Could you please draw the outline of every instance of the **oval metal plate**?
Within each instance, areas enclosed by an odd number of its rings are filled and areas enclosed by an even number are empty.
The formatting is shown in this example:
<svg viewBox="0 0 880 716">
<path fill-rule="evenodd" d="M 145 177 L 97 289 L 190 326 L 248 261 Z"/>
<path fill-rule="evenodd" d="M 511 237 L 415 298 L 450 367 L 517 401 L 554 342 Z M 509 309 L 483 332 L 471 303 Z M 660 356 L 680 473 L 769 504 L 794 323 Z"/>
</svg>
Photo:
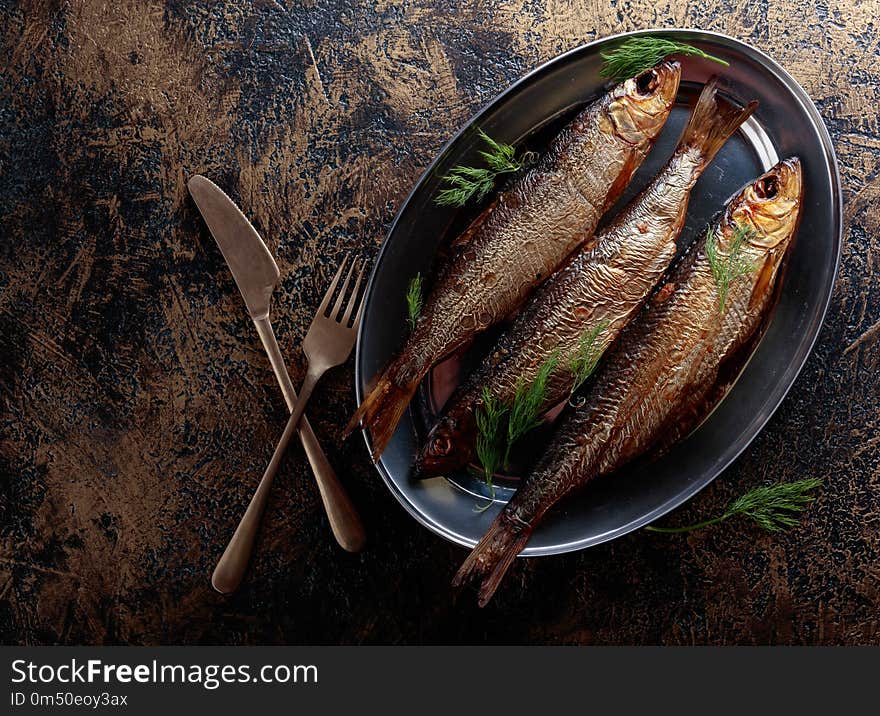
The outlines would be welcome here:
<svg viewBox="0 0 880 716">
<path fill-rule="evenodd" d="M 408 282 L 416 272 L 429 273 L 435 252 L 450 234 L 456 234 L 476 212 L 437 207 L 432 201 L 443 173 L 473 156 L 478 140 L 471 128 L 477 125 L 499 140 L 540 149 L 558 126 L 606 88 L 599 76 L 601 51 L 631 35 L 654 34 L 688 42 L 731 62 L 729 67 L 684 57 L 680 100 L 651 154 L 637 173 L 622 201 L 628 200 L 655 175 L 670 155 L 688 115 L 688 101 L 712 74 L 722 74 L 724 91 L 742 103 L 755 98 L 761 103 L 755 115 L 721 151 L 694 189 L 680 245 L 688 243 L 735 190 L 781 158 L 797 154 L 803 162 L 805 181 L 804 214 L 772 318 L 764 336 L 733 388 L 714 412 L 695 432 L 650 467 L 629 469 L 597 481 L 552 511 L 532 536 L 523 556 L 555 554 L 581 549 L 618 537 L 653 521 L 685 502 L 722 472 L 749 445 L 785 397 L 812 349 L 831 297 L 840 254 L 842 230 L 842 203 L 838 171 L 830 138 L 815 107 L 803 89 L 774 60 L 739 40 L 712 32 L 664 29 L 629 33 L 590 43 L 557 57 L 518 81 L 481 110 L 445 147 L 423 175 L 399 211 L 372 271 L 357 344 L 355 381 L 357 401 L 362 401 L 367 386 L 404 342 L 406 328 L 405 295 Z M 483 485 L 466 474 L 423 481 L 410 480 L 410 465 L 425 427 L 416 410 L 407 412 L 376 468 L 392 492 L 408 512 L 433 532 L 461 545 L 474 546 L 512 493 L 512 487 L 496 491 L 497 503 L 482 513 L 475 512 L 475 494 L 486 494 Z"/>
</svg>

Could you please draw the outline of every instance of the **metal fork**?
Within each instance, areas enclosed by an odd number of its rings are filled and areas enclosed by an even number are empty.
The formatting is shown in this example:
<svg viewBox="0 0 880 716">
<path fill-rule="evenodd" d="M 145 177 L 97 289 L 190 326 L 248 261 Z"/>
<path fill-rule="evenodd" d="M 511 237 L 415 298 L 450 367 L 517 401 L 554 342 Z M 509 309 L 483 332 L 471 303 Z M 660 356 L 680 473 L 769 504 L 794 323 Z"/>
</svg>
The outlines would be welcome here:
<svg viewBox="0 0 880 716">
<path fill-rule="evenodd" d="M 285 429 L 254 495 L 231 540 L 212 574 L 212 586 L 223 594 L 233 592 L 239 585 L 250 558 L 259 524 L 266 505 L 270 488 L 287 447 L 294 434 L 312 391 L 320 378 L 327 370 L 344 362 L 350 354 L 354 343 L 363 306 L 362 299 L 350 326 L 353 309 L 358 302 L 364 270 L 362 265 L 348 300 L 343 308 L 343 302 L 358 261 L 352 261 L 336 301 L 328 314 L 328 306 L 347 264 L 347 257 L 340 266 L 314 318 L 303 343 L 303 350 L 308 360 L 308 369 L 304 382 Z"/>
</svg>

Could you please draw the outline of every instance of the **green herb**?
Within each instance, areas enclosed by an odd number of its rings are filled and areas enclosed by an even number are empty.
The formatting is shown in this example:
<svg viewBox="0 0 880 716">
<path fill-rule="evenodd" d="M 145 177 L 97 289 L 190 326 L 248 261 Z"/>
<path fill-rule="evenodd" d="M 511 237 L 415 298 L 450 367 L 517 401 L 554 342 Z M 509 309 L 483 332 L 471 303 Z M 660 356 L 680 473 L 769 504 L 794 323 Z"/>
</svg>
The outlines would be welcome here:
<svg viewBox="0 0 880 716">
<path fill-rule="evenodd" d="M 598 336 L 605 332 L 609 325 L 608 320 L 602 320 L 594 327 L 586 331 L 581 337 L 577 354 L 571 361 L 570 366 L 574 379 L 573 385 L 570 392 L 569 401 L 573 399 L 575 393 L 593 373 L 601 356 L 600 347 L 597 343 Z"/>
<path fill-rule="evenodd" d="M 482 405 L 475 412 L 477 428 L 476 453 L 483 469 L 483 478 L 494 496 L 493 475 L 500 469 L 509 466 L 509 455 L 514 444 L 525 434 L 540 424 L 541 408 L 545 400 L 549 376 L 558 364 L 558 353 L 554 352 L 541 366 L 533 382 L 527 388 L 522 378 L 517 384 L 517 388 L 511 407 L 506 406 L 494 396 L 488 386 L 482 388 Z M 477 511 L 486 509 L 487 505 Z"/>
<path fill-rule="evenodd" d="M 721 516 L 688 526 L 677 528 L 665 528 L 650 526 L 644 528 L 649 531 L 661 533 L 679 533 L 688 532 L 721 522 L 736 515 L 742 515 L 751 519 L 762 528 L 771 532 L 780 532 L 798 523 L 797 515 L 801 512 L 815 499 L 810 493 L 821 485 L 821 479 L 811 478 L 793 482 L 759 487 L 752 490 L 732 502 Z"/>
<path fill-rule="evenodd" d="M 406 297 L 408 312 L 408 320 L 411 330 L 414 329 L 418 318 L 421 313 L 423 305 L 423 290 L 421 273 L 417 273 L 411 280 L 408 286 Z"/>
<path fill-rule="evenodd" d="M 548 378 L 558 364 L 558 352 L 554 352 L 541 366 L 533 382 L 527 387 L 522 379 L 518 381 L 515 395 L 508 420 L 507 441 L 503 462 L 504 466 L 508 466 L 510 452 L 514 444 L 524 435 L 540 424 L 541 409 L 546 397 Z"/>
<path fill-rule="evenodd" d="M 711 227 L 707 232 L 706 245 L 706 252 L 719 294 L 719 310 L 722 315 L 725 311 L 730 287 L 735 280 L 755 270 L 755 265 L 741 256 L 745 242 L 754 236 L 755 231 L 743 225 L 737 223 L 726 256 L 720 254 L 718 248 L 718 237 Z"/>
<path fill-rule="evenodd" d="M 488 387 L 484 386 L 482 391 L 483 405 L 476 411 L 475 416 L 478 432 L 475 448 L 483 469 L 483 478 L 490 490 L 490 494 L 494 499 L 493 475 L 502 467 L 502 423 L 507 410 L 492 394 Z M 480 512 L 488 508 L 492 503 L 491 499 L 484 507 L 475 509 Z"/>
<path fill-rule="evenodd" d="M 658 63 L 668 56 L 674 54 L 696 56 L 728 66 L 729 62 L 708 54 L 698 48 L 688 44 L 651 36 L 642 36 L 628 39 L 611 51 L 600 53 L 603 60 L 600 76 L 617 81 L 621 81 L 634 76 Z"/>
<path fill-rule="evenodd" d="M 489 151 L 482 150 L 478 152 L 489 167 L 479 168 L 457 165 L 441 179 L 449 185 L 440 191 L 435 198 L 435 204 L 461 207 L 473 198 L 481 202 L 494 187 L 498 175 L 517 172 L 535 160 L 534 152 L 526 152 L 517 158 L 515 148 L 511 145 L 497 142 L 480 129 L 477 134 L 489 145 Z"/>
</svg>

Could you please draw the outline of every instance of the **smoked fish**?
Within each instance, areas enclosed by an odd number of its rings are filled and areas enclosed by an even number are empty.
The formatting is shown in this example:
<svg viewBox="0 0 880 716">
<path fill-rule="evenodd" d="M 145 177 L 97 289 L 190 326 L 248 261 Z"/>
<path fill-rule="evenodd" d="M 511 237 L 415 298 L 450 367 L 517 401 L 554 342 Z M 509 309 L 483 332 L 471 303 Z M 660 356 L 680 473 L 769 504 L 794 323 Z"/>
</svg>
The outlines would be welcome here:
<svg viewBox="0 0 880 716">
<path fill-rule="evenodd" d="M 676 61 L 665 61 L 614 87 L 582 112 L 563 129 L 537 164 L 517 179 L 488 206 L 453 243 L 451 256 L 444 264 L 404 347 L 378 378 L 349 423 L 348 433 L 360 423 L 370 432 L 374 461 L 381 455 L 422 378 L 434 364 L 466 344 L 479 333 L 510 315 L 576 248 L 590 239 L 603 213 L 619 198 L 666 122 L 677 93 L 681 67 Z"/>
<path fill-rule="evenodd" d="M 777 275 L 795 236 L 803 201 L 803 184 L 800 161 L 790 157 L 741 189 L 679 263 L 671 270 L 665 282 L 621 336 L 583 396 L 584 404 L 563 414 L 548 449 L 453 578 L 454 586 L 481 579 L 478 598 L 481 607 L 491 598 L 507 570 L 547 511 L 562 498 L 599 476 L 606 475 L 645 452 L 680 439 L 705 417 L 720 397 L 718 389 L 719 374 L 729 360 L 757 338 L 772 306 Z"/>
<path fill-rule="evenodd" d="M 482 407 L 486 388 L 498 404 L 511 406 L 518 387 L 532 383 L 544 364 L 554 356 L 555 360 L 546 384 L 542 413 L 563 401 L 571 394 L 575 377 L 571 364 L 581 351 L 589 350 L 593 362 L 611 345 L 658 283 L 678 252 L 676 241 L 684 225 L 690 194 L 700 175 L 724 143 L 755 110 L 756 101 L 740 109 L 718 96 L 717 81 L 705 84 L 673 155 L 651 183 L 623 209 L 611 224 L 596 234 L 590 245 L 582 248 L 535 292 L 480 366 L 462 383 L 444 407 L 443 415 L 429 434 L 415 461 L 414 472 L 419 478 L 440 475 L 468 464 L 473 457 L 476 428 L 475 411 Z M 581 343 L 591 336 L 589 345 Z"/>
</svg>

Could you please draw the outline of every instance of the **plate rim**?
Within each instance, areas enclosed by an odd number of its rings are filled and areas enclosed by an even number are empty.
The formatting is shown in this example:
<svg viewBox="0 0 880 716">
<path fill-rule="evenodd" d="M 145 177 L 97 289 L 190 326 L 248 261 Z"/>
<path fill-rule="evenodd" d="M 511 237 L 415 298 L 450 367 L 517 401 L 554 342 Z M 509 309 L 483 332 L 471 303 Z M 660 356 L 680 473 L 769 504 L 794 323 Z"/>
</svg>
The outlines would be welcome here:
<svg viewBox="0 0 880 716">
<path fill-rule="evenodd" d="M 766 416 L 761 427 L 747 439 L 726 459 L 722 460 L 713 468 L 711 477 L 686 488 L 644 515 L 605 533 L 565 543 L 541 547 L 525 547 L 519 557 L 549 556 L 577 551 L 610 541 L 650 524 L 687 502 L 712 483 L 738 459 L 763 430 L 787 397 L 813 351 L 824 324 L 837 282 L 842 252 L 843 234 L 842 188 L 838 162 L 829 131 L 813 101 L 798 81 L 768 54 L 741 39 L 716 31 L 691 28 L 651 28 L 608 35 L 577 46 L 545 61 L 508 85 L 472 114 L 439 150 L 400 205 L 379 249 L 365 289 L 365 301 L 370 301 L 375 278 L 393 234 L 404 212 L 416 193 L 462 136 L 500 101 L 514 90 L 554 65 L 562 63 L 571 56 L 588 52 L 597 46 L 634 36 L 653 35 L 677 36 L 683 39 L 716 41 L 721 40 L 745 54 L 750 54 L 767 70 L 773 73 L 791 91 L 803 110 L 810 118 L 820 140 L 829 169 L 833 196 L 832 217 L 835 228 L 830 238 L 836 243 L 832 280 L 824 297 L 813 334 L 809 339 L 802 357 L 789 365 L 790 376 L 778 400 Z M 477 542 L 425 516 L 408 498 L 388 473 L 379 460 L 374 466 L 391 493 L 410 515 L 433 533 L 457 545 L 473 549 Z M 354 383 L 357 406 L 363 401 L 362 345 L 364 325 L 361 321 L 356 338 Z M 368 451 L 372 453 L 370 436 L 365 428 L 359 428 Z"/>
</svg>

